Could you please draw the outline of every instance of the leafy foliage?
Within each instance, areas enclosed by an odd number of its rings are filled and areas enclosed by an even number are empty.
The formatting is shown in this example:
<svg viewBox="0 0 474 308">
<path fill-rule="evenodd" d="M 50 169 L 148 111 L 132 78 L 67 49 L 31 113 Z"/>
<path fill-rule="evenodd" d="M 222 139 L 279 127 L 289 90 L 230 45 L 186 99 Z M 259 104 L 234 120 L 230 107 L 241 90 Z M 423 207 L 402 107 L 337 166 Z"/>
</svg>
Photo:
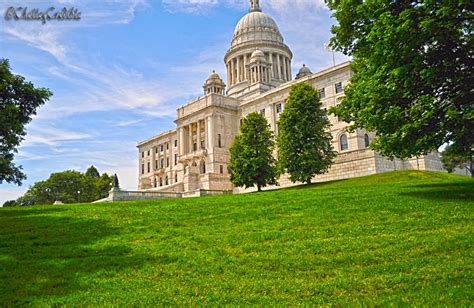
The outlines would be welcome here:
<svg viewBox="0 0 474 308">
<path fill-rule="evenodd" d="M 9 201 L 9 206 L 20 206 L 42 204 L 51 204 L 58 200 L 64 203 L 89 202 L 101 199 L 106 197 L 113 181 L 113 177 L 105 173 L 100 175 L 95 167 L 91 166 L 85 174 L 75 171 L 68 171 L 51 174 L 47 180 L 38 182 L 29 188 L 28 191 L 13 204 Z M 95 170 L 100 177 L 92 177 L 90 170 Z"/>
<path fill-rule="evenodd" d="M 240 135 L 236 136 L 230 149 L 231 157 L 229 167 L 231 174 L 231 181 L 237 186 L 253 187 L 256 184 L 259 191 L 269 184 L 276 184 L 276 161 L 273 155 L 274 145 L 273 135 L 266 119 L 261 115 L 257 113 L 252 113 L 244 118 L 240 130 Z"/>
<path fill-rule="evenodd" d="M 0 59 L 0 184 L 4 181 L 21 185 L 26 176 L 21 170 L 21 166 L 16 166 L 13 162 L 17 148 L 26 134 L 25 127 L 36 113 L 36 109 L 47 101 L 52 94 L 48 89 L 40 88 L 36 89 L 31 82 L 27 82 L 24 77 L 12 74 L 10 68 L 8 60 L 4 59 Z"/>
<path fill-rule="evenodd" d="M 398 1 L 388 0 L 369 1 L 351 0 L 326 0 L 339 24 L 331 29 L 334 34 L 332 44 L 335 49 L 353 57 L 353 76 L 341 104 L 331 110 L 343 120 L 347 122 L 353 122 L 352 128 L 360 127 L 377 132 L 378 137 L 370 147 L 389 157 L 407 158 L 422 155 L 437 149 L 447 142 L 452 143 L 461 155 L 469 153 L 474 146 L 474 69 L 474 38 L 473 33 L 474 1 L 433 1 L 429 0 L 415 1 L 402 0 Z"/>
<path fill-rule="evenodd" d="M 471 177 L 474 177 L 473 163 L 474 159 L 474 149 L 472 152 L 461 155 L 457 149 L 452 145 L 446 148 L 442 153 L 442 162 L 445 169 L 450 173 L 454 172 L 455 168 L 463 168 L 467 170 L 471 175 Z"/>
<path fill-rule="evenodd" d="M 330 125 L 326 111 L 320 107 L 322 106 L 317 92 L 312 86 L 306 83 L 301 83 L 292 87 L 289 94 L 288 101 L 280 117 L 279 124 L 279 130 L 277 138 L 277 142 L 279 153 L 279 165 L 282 172 L 289 172 L 291 182 L 297 182 L 297 181 L 310 183 L 312 178 L 316 175 L 327 172 L 333 161 L 336 154 L 333 149 L 331 141 L 332 137 L 329 131 Z"/>
</svg>

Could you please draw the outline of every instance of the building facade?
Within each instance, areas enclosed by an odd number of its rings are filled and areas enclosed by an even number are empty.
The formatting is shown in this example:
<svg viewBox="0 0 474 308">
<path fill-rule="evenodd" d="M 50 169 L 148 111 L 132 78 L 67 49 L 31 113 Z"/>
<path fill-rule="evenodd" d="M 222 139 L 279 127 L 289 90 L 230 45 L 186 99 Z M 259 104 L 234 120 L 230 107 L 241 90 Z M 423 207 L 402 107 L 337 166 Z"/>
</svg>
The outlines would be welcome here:
<svg viewBox="0 0 474 308">
<path fill-rule="evenodd" d="M 258 112 L 265 116 L 275 134 L 278 134 L 278 121 L 292 86 L 301 82 L 307 82 L 318 90 L 324 108 L 328 108 L 337 104 L 344 95 L 344 88 L 350 81 L 352 74 L 349 61 L 313 74 L 306 65 L 301 68 L 295 79 L 292 78 L 291 62 L 293 55 L 283 38 L 275 21 L 261 10 L 258 0 L 250 0 L 250 11 L 240 20 L 235 29 L 230 48 L 224 56 L 227 72 L 227 86 L 217 73 L 212 72 L 204 84 L 202 96 L 177 109 L 176 128 L 139 143 L 139 190 L 192 193 L 199 190 L 240 192 L 245 189 L 233 187 L 228 172 L 228 166 L 230 159 L 229 149 L 234 138 L 238 134 L 241 120 L 250 113 Z M 367 148 L 374 134 L 359 130 L 352 133 L 346 132 L 348 124 L 340 121 L 336 117 L 330 116 L 333 145 L 338 154 L 334 164 L 328 173 L 315 177 L 314 182 L 342 179 L 402 169 L 443 170 L 437 153 L 405 161 L 391 161 Z M 284 174 L 279 180 L 280 186 L 293 185 Z"/>
</svg>

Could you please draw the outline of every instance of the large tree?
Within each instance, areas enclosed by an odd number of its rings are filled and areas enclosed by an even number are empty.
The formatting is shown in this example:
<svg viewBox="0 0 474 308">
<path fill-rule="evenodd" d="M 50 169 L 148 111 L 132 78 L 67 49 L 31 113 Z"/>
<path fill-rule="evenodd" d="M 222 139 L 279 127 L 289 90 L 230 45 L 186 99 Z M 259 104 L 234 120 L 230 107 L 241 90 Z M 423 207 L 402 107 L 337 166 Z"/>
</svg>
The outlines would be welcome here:
<svg viewBox="0 0 474 308">
<path fill-rule="evenodd" d="M 291 182 L 302 182 L 311 183 L 311 179 L 316 175 L 326 173 L 332 164 L 336 154 L 332 146 L 332 137 L 329 131 L 330 127 L 330 123 L 328 119 L 326 110 L 322 109 L 322 105 L 317 92 L 312 86 L 307 83 L 300 83 L 292 87 L 290 91 L 287 103 L 280 117 L 277 143 L 279 154 L 279 164 L 281 171 L 289 173 Z"/>
<path fill-rule="evenodd" d="M 21 170 L 21 166 L 16 166 L 13 162 L 17 148 L 26 134 L 25 127 L 36 113 L 37 108 L 46 102 L 52 94 L 48 89 L 40 88 L 35 88 L 31 82 L 27 82 L 23 76 L 12 74 L 8 60 L 4 59 L 0 59 L 0 185 L 4 181 L 20 185 L 26 176 Z"/>
<path fill-rule="evenodd" d="M 256 185 L 259 192 L 264 187 L 270 184 L 276 184 L 276 179 L 277 175 L 276 168 L 276 161 L 273 155 L 274 145 L 273 134 L 266 119 L 261 115 L 257 113 L 251 113 L 243 119 L 240 130 L 240 134 L 236 136 L 231 146 L 230 151 L 231 157 L 229 167 L 231 174 L 231 180 L 237 187 L 253 187 Z"/>
<path fill-rule="evenodd" d="M 360 127 L 376 132 L 378 136 L 370 146 L 388 157 L 406 158 L 422 155 L 437 149 L 443 144 L 448 142 L 455 145 L 455 149 L 462 155 L 469 153 L 474 146 L 474 38 L 473 33 L 474 1 L 445 1 L 423 0 L 418 1 L 398 0 L 326 0 L 338 23 L 333 29 L 332 47 L 354 58 L 352 66 L 354 73 L 341 104 L 332 110 L 344 121 L 353 123 L 352 128 Z"/>
</svg>

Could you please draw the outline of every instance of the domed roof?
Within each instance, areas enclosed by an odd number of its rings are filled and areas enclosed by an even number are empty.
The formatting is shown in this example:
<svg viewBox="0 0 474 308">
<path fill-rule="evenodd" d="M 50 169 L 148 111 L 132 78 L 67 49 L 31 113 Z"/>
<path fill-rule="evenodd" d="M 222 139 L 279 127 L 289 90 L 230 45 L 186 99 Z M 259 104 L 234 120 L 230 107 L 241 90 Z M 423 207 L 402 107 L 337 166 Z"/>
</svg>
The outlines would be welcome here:
<svg viewBox="0 0 474 308">
<path fill-rule="evenodd" d="M 217 73 L 216 73 L 214 69 L 207 79 L 205 83 L 205 85 L 207 85 L 215 83 L 220 84 L 224 84 L 223 81 Z"/>
<path fill-rule="evenodd" d="M 302 65 L 304 66 L 300 68 L 302 69 L 300 69 L 298 75 L 297 73 L 296 79 L 297 79 L 313 74 L 309 68 L 304 64 Z"/>
<path fill-rule="evenodd" d="M 257 49 L 252 53 L 251 58 L 265 57 L 264 53 L 259 49 Z"/>
<path fill-rule="evenodd" d="M 275 21 L 268 15 L 259 11 L 252 11 L 240 19 L 235 29 L 234 34 L 232 41 L 232 46 L 238 45 L 244 43 L 256 41 L 271 41 L 279 44 L 283 44 L 283 38 Z"/>
</svg>

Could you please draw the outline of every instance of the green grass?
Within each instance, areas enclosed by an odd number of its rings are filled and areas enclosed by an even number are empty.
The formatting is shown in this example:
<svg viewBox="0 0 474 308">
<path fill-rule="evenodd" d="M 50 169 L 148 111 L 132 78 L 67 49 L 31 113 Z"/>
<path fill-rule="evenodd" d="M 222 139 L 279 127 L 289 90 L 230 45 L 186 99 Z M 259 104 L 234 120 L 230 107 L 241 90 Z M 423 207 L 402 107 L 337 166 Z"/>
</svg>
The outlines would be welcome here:
<svg viewBox="0 0 474 308">
<path fill-rule="evenodd" d="M 473 276 L 474 263 L 473 230 L 474 180 L 465 177 L 436 173 L 404 171 L 330 183 L 246 195 L 104 204 L 91 204 L 0 209 L 0 306 L 23 305 L 88 305 L 215 304 L 350 304 L 356 302 L 364 304 L 400 304 L 470 306 L 474 305 Z"/>
</svg>

